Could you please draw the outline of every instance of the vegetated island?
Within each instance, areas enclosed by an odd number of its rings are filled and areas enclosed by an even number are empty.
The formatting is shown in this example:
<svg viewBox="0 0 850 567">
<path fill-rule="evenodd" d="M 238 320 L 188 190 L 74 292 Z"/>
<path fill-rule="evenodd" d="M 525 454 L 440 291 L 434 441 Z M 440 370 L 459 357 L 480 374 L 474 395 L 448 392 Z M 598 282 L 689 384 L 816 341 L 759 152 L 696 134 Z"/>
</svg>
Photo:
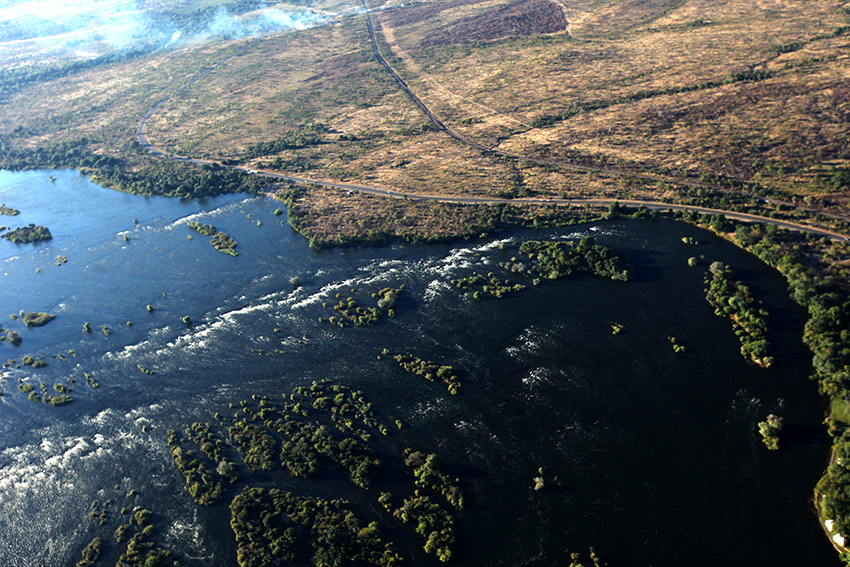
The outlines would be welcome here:
<svg viewBox="0 0 850 567">
<path fill-rule="evenodd" d="M 177 567 L 178 563 L 171 552 L 152 541 L 156 530 L 154 521 L 155 515 L 149 510 L 134 504 L 137 500 L 138 494 L 135 490 L 131 490 L 118 502 L 114 502 L 110 499 L 102 502 L 96 500 L 92 502 L 88 518 L 93 525 L 88 529 L 95 534 L 93 538 L 81 552 L 82 558 L 74 566 L 79 567 L 95 567 L 105 548 L 117 551 L 124 548 L 114 566 L 119 567 Z"/>
<path fill-rule="evenodd" d="M 4 233 L 2 237 L 15 243 L 35 243 L 52 239 L 52 235 L 47 227 L 39 226 L 32 223 L 25 227 L 20 227 L 12 231 Z"/>
<path fill-rule="evenodd" d="M 52 321 L 57 317 L 51 314 L 40 312 L 21 312 L 20 314 L 23 322 L 28 327 L 38 327 L 43 326 Z"/>
<path fill-rule="evenodd" d="M 187 226 L 202 235 L 211 237 L 210 244 L 218 251 L 233 256 L 239 256 L 235 249 L 237 245 L 236 241 L 226 233 L 217 230 L 214 225 L 206 224 L 202 224 L 195 221 L 190 221 Z"/>
<path fill-rule="evenodd" d="M 850 364 L 850 299 L 846 290 L 850 275 L 843 264 L 834 262 L 836 257 L 847 253 L 847 243 L 781 229 L 768 225 L 738 223 L 725 219 L 716 224 L 704 215 L 677 213 L 672 216 L 709 229 L 755 255 L 784 276 L 788 284 L 790 297 L 809 312 L 802 340 L 813 353 L 814 378 L 821 393 L 831 399 L 831 411 L 825 421 L 828 433 L 833 437 L 832 454 L 829 465 L 814 489 L 814 501 L 821 523 L 840 552 L 844 563 L 850 563 L 850 548 L 846 547 L 850 533 L 850 373 L 846 372 Z"/>
<path fill-rule="evenodd" d="M 5 203 L 0 205 L 0 215 L 11 216 L 16 216 L 20 214 L 19 210 L 9 207 Z"/>
<path fill-rule="evenodd" d="M 767 313 L 753 296 L 749 287 L 734 278 L 734 274 L 730 267 L 718 261 L 711 263 L 705 279 L 706 287 L 706 299 L 715 309 L 715 315 L 726 317 L 730 320 L 741 343 L 741 354 L 750 361 L 764 368 L 770 367 L 774 358 L 768 354 L 767 327 L 766 321 Z"/>
<path fill-rule="evenodd" d="M 271 566 L 309 556 L 314 565 L 329 565 L 335 556 L 356 559 L 359 565 L 389 567 L 403 564 L 392 543 L 384 541 L 380 527 L 395 520 L 409 525 L 424 538 L 423 550 L 444 562 L 452 559 L 455 517 L 438 499 L 444 499 L 450 508 L 463 509 L 463 497 L 457 479 L 445 474 L 435 454 L 404 449 L 400 450 L 362 392 L 331 382 L 314 382 L 309 386 L 298 386 L 277 401 L 259 394 L 230 406 L 231 414 L 215 413 L 215 423 L 194 423 L 184 428 L 183 435 L 174 430 L 168 432 L 168 445 L 175 464 L 184 476 L 190 495 L 199 505 L 210 505 L 222 499 L 234 487 L 239 491 L 230 503 L 231 525 L 237 541 L 237 563 L 242 567 Z M 375 445 L 380 442 L 381 454 L 398 460 L 412 470 L 410 485 L 395 495 L 383 491 L 377 498 L 386 516 L 356 508 L 345 500 L 303 495 L 278 489 L 244 484 L 281 468 L 295 478 L 316 480 L 336 469 L 344 469 L 353 485 L 367 490 L 384 466 Z M 246 475 L 239 472 L 243 465 L 253 472 Z M 371 521 L 360 519 L 363 514 L 375 516 Z"/>
<path fill-rule="evenodd" d="M 521 244 L 516 255 L 506 262 L 500 262 L 499 266 L 508 273 L 528 278 L 531 284 L 537 286 L 544 280 L 556 280 L 568 277 L 577 273 L 585 273 L 617 281 L 628 281 L 631 277 L 631 269 L 624 254 L 604 245 L 596 244 L 592 236 L 586 236 L 578 242 L 566 241 L 527 241 Z M 462 291 L 471 291 L 474 299 L 480 300 L 486 297 L 503 298 L 506 294 L 524 291 L 529 287 L 525 284 L 512 282 L 491 272 L 485 276 L 475 271 L 471 276 L 451 280 L 451 285 Z"/>
<path fill-rule="evenodd" d="M 343 299 L 340 293 L 336 294 L 337 303 L 333 308 L 339 316 L 330 316 L 326 321 L 343 329 L 348 323 L 363 327 L 376 325 L 380 320 L 381 316 L 385 315 L 391 318 L 395 317 L 395 305 L 405 287 L 403 283 L 399 288 L 386 287 L 372 294 L 372 298 L 377 300 L 375 307 L 361 307 L 353 296 L 349 296 Z M 327 302 L 322 302 L 323 307 L 327 307 Z M 324 322 L 325 318 L 320 318 L 320 322 Z M 355 293 L 355 289 L 351 289 L 351 293 Z"/>
<path fill-rule="evenodd" d="M 401 368 L 408 372 L 422 377 L 431 382 L 435 382 L 438 379 L 447 385 L 449 393 L 453 395 L 458 394 L 461 384 L 457 375 L 457 371 L 452 365 L 440 365 L 436 363 L 422 359 L 411 354 L 391 354 L 387 349 L 383 349 L 381 354 L 385 357 L 395 360 Z"/>
</svg>

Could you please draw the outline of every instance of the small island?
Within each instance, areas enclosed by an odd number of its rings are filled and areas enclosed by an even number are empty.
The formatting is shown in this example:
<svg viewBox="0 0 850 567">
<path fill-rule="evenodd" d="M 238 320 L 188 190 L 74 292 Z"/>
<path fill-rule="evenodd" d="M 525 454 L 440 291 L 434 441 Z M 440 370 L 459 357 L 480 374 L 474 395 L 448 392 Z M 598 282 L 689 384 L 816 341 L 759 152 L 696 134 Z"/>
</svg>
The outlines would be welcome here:
<svg viewBox="0 0 850 567">
<path fill-rule="evenodd" d="M 0 215 L 11 216 L 16 216 L 20 214 L 19 210 L 9 207 L 5 203 L 0 205 Z"/>
<path fill-rule="evenodd" d="M 51 314 L 40 312 L 35 312 L 23 313 L 22 311 L 21 316 L 23 321 L 26 326 L 31 328 L 43 326 L 55 319 L 57 317 Z"/>
<path fill-rule="evenodd" d="M 768 355 L 769 344 L 767 338 L 766 312 L 761 306 L 760 302 L 755 299 L 747 286 L 734 278 L 734 274 L 729 267 L 721 262 L 713 262 L 706 277 L 706 299 L 714 307 L 716 316 L 725 316 L 730 320 L 741 343 L 741 354 L 756 365 L 766 368 L 771 366 L 774 357 Z"/>
<path fill-rule="evenodd" d="M 236 241 L 226 233 L 220 231 L 213 225 L 200 223 L 193 221 L 188 223 L 188 227 L 202 235 L 211 237 L 210 244 L 218 251 L 233 256 L 239 256 L 235 249 L 237 245 Z"/>
<path fill-rule="evenodd" d="M 382 354 L 384 357 L 391 358 L 397 362 L 401 368 L 408 372 L 421 376 L 427 380 L 433 382 L 439 379 L 446 384 L 450 393 L 456 395 L 459 390 L 461 385 L 457 375 L 457 370 L 453 367 L 449 365 L 440 365 L 436 363 L 422 359 L 411 354 L 401 354 L 391 355 L 387 349 L 383 349 Z"/>
<path fill-rule="evenodd" d="M 26 227 L 20 227 L 12 231 L 3 234 L 2 237 L 15 243 L 36 243 L 42 241 L 47 241 L 52 239 L 52 235 L 47 227 L 39 226 L 31 223 Z"/>
<path fill-rule="evenodd" d="M 371 295 L 377 300 L 377 307 L 361 307 L 353 296 L 342 299 L 340 294 L 335 295 L 339 302 L 333 308 L 340 316 L 332 316 L 327 319 L 328 322 L 341 328 L 345 327 L 348 322 L 358 326 L 363 327 L 376 325 L 383 314 L 391 318 L 395 316 L 395 305 L 405 286 L 403 284 L 398 288 L 386 287 Z M 354 288 L 350 292 L 355 293 Z"/>
</svg>

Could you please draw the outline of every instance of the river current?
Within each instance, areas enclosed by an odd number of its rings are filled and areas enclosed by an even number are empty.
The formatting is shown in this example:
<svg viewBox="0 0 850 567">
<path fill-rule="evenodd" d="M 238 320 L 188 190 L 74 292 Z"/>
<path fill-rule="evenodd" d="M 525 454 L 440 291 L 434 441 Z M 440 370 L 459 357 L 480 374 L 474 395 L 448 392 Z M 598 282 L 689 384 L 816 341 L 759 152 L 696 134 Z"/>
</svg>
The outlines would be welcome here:
<svg viewBox="0 0 850 567">
<path fill-rule="evenodd" d="M 121 500 L 131 488 L 155 515 L 159 543 L 174 551 L 184 566 L 236 566 L 235 548 L 225 503 L 201 509 L 192 502 L 166 448 L 166 431 L 196 420 L 210 421 L 213 413 L 256 393 L 276 396 L 323 377 L 361 389 L 383 416 L 404 421 L 403 442 L 438 454 L 447 471 L 460 478 L 468 506 L 458 514 L 456 565 L 568 565 L 568 552 L 595 549 L 611 566 L 783 566 L 839 564 L 810 507 L 811 490 L 826 464 L 830 444 L 821 424 L 825 407 L 810 379 L 810 355 L 800 341 L 805 313 L 788 299 L 783 279 L 762 263 L 704 230 L 666 220 L 601 222 L 550 230 L 515 230 L 455 244 L 312 251 L 274 210 L 281 205 L 268 198 L 238 195 L 195 201 L 132 196 L 102 189 L 74 171 L 0 172 L 0 202 L 22 211 L 18 217 L 1 216 L 0 224 L 16 227 L 32 223 L 49 226 L 53 240 L 23 246 L 0 240 L 0 311 L 3 328 L 20 332 L 21 346 L 1 343 L 2 360 L 44 356 L 46 368 L 7 368 L 0 389 L 0 566 L 72 566 L 99 526 L 88 517 L 92 501 Z M 545 284 L 499 300 L 476 301 L 452 288 L 450 279 L 497 270 L 524 239 L 578 239 L 587 235 L 628 254 L 636 278 L 627 284 L 583 276 Z M 727 262 L 768 308 L 775 365 L 766 371 L 743 360 L 729 321 L 715 316 L 704 297 L 703 275 L 712 260 Z M 405 285 L 394 316 L 370 328 L 335 328 L 318 320 L 334 313 L 322 305 L 353 293 L 365 302 L 378 288 Z M 378 358 L 382 348 L 451 364 L 463 370 L 461 394 L 455 396 Z M 73 376 L 71 405 L 55 408 L 29 401 L 17 384 L 64 383 Z M 192 220 L 214 225 L 238 241 L 238 258 L 219 253 L 186 225 Z M 787 424 L 780 452 L 770 452 L 762 444 L 755 425 L 770 413 L 782 414 Z M 22 311 L 46 311 L 58 317 L 44 327 L 28 329 L 8 316 Z M 410 565 L 438 564 L 418 550 L 419 541 L 402 537 L 398 547 Z M 274 482 L 305 495 L 328 488 L 279 476 Z M 535 493 L 532 480 L 543 466 L 548 489 Z M 345 498 L 362 499 L 353 485 L 340 484 Z M 109 549 L 99 564 L 114 564 L 117 555 Z M 670 336 L 688 349 L 674 354 Z M 86 385 L 84 372 L 98 380 L 97 389 Z M 700 241 L 694 248 L 682 244 L 683 235 Z M 622 335 L 610 333 L 614 322 L 626 326 Z M 689 256 L 701 258 L 699 267 L 688 267 Z M 257 349 L 285 354 L 259 357 Z"/>
</svg>

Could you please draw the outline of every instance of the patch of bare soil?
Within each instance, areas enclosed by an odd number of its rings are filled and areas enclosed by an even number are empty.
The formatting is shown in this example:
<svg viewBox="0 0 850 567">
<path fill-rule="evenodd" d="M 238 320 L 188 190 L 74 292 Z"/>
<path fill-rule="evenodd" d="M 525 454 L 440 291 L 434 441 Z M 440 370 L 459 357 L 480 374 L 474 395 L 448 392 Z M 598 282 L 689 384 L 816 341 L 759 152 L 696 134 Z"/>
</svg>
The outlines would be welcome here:
<svg viewBox="0 0 850 567">
<path fill-rule="evenodd" d="M 562 8 L 557 4 L 548 0 L 518 0 L 511 3 L 439 28 L 425 36 L 422 42 L 423 47 L 462 43 L 491 41 L 506 38 L 529 37 L 541 34 L 555 33 L 565 31 L 567 24 Z"/>
</svg>

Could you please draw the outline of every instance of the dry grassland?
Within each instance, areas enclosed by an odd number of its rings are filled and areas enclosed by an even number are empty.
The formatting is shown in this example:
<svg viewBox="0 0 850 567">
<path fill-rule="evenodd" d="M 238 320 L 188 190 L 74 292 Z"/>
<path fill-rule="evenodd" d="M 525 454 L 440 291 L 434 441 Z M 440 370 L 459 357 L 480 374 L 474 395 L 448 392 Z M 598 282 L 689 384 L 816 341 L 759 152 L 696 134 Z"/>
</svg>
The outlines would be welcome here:
<svg viewBox="0 0 850 567">
<path fill-rule="evenodd" d="M 515 154 L 558 162 L 557 168 L 492 157 L 458 142 L 436 130 L 373 57 L 363 14 L 339 15 L 333 25 L 254 40 L 217 43 L 110 64 L 21 88 L 0 102 L 0 133 L 13 146 L 30 148 L 86 138 L 93 152 L 123 157 L 140 168 L 158 159 L 138 152 L 134 144 L 136 125 L 149 109 L 223 58 L 239 53 L 161 107 L 146 125 L 153 144 L 175 154 L 222 159 L 330 180 L 347 180 L 427 194 L 671 196 L 670 181 L 721 176 L 803 196 L 847 199 L 829 183 L 836 171 L 850 167 L 850 40 L 848 12 L 833 1 L 748 0 L 439 0 L 410 4 L 370 1 L 380 52 L 447 127 L 483 145 Z M 309 130 L 310 142 L 257 153 L 256 144 L 296 138 Z M 342 2 L 318 2 L 319 9 L 339 10 Z M 590 174 L 574 165 L 592 166 Z"/>
</svg>

